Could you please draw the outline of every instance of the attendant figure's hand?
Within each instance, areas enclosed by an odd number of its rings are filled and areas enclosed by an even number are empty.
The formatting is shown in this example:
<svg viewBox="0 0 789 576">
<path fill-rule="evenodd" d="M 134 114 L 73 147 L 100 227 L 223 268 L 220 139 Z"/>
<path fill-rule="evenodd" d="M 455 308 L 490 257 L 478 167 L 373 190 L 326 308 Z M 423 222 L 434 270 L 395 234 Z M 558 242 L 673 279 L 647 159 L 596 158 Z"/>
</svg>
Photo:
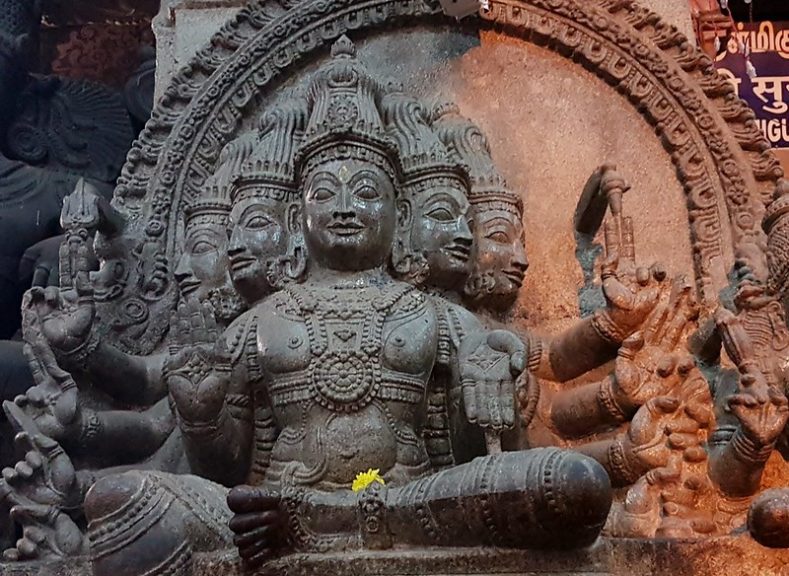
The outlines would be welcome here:
<svg viewBox="0 0 789 576">
<path fill-rule="evenodd" d="M 773 446 L 785 428 L 789 417 L 789 402 L 779 386 L 783 381 L 771 385 L 758 361 L 752 341 L 739 319 L 731 311 L 721 308 L 715 314 L 718 331 L 727 354 L 737 366 L 740 373 L 739 392 L 727 398 L 727 410 L 733 413 L 739 421 L 741 433 L 758 449 Z"/>
<path fill-rule="evenodd" d="M 768 386 L 762 374 L 752 373 L 741 375 L 741 385 L 742 391 L 729 397 L 727 401 L 727 407 L 739 420 L 742 433 L 758 448 L 773 446 L 784 430 L 789 420 L 789 402 L 784 394 L 777 387 Z"/>
<path fill-rule="evenodd" d="M 227 498 L 228 507 L 235 514 L 228 525 L 235 534 L 234 539 L 245 570 L 254 570 L 276 556 L 284 541 L 282 515 L 279 508 L 280 499 L 278 495 L 250 486 L 238 486 L 230 491 Z"/>
<path fill-rule="evenodd" d="M 507 330 L 496 330 L 489 333 L 470 337 L 461 345 L 460 364 L 460 376 L 466 416 L 469 422 L 478 424 L 484 429 L 499 432 L 513 426 L 515 419 L 515 382 L 526 367 L 526 357 L 525 346 L 517 336 Z"/>
<path fill-rule="evenodd" d="M 164 373 L 168 388 L 182 422 L 190 426 L 210 425 L 216 423 L 224 407 L 230 376 L 230 358 L 222 340 L 210 305 L 190 300 L 180 302 L 171 324 L 171 330 L 175 331 L 171 348 L 171 354 L 165 364 Z"/>
</svg>

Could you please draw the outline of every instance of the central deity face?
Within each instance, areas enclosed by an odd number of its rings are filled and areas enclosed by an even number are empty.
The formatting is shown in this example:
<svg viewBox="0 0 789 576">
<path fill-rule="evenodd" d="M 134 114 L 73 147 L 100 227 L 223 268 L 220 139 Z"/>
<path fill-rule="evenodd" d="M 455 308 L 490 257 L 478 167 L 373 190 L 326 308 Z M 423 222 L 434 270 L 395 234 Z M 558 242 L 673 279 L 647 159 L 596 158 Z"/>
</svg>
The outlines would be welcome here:
<svg viewBox="0 0 789 576">
<path fill-rule="evenodd" d="M 506 210 L 478 210 L 475 215 L 476 254 L 475 261 L 474 280 L 483 285 L 482 290 L 488 294 L 500 296 L 510 300 L 515 298 L 522 284 L 528 264 L 523 243 L 524 232 L 522 223 L 515 214 Z"/>
<path fill-rule="evenodd" d="M 228 247 L 228 252 L 230 263 L 230 275 L 235 286 L 244 299 L 251 303 L 258 301 L 273 290 L 277 280 L 276 275 L 282 273 L 279 269 L 282 260 L 286 254 L 288 241 L 283 204 L 260 196 L 242 200 L 234 205 L 230 216 L 232 232 Z"/>
<path fill-rule="evenodd" d="M 394 185 L 386 172 L 373 163 L 351 159 L 327 161 L 316 166 L 304 177 L 303 214 L 305 238 L 310 256 L 328 268 L 339 270 L 364 270 L 383 265 L 391 250 L 396 222 Z"/>
<path fill-rule="evenodd" d="M 415 223 L 412 234 L 413 245 L 423 253 L 426 259 L 431 283 L 444 287 L 452 288 L 456 282 L 461 281 L 467 275 L 473 240 L 473 236 L 467 221 L 469 204 L 461 183 L 446 182 L 434 187 L 426 194 L 418 194 L 420 200 L 415 207 Z"/>
<path fill-rule="evenodd" d="M 174 272 L 182 296 L 193 296 L 202 301 L 208 299 L 212 291 L 223 289 L 228 283 L 227 232 L 226 227 L 216 224 L 203 223 L 195 225 L 188 230 L 184 251 Z"/>
</svg>

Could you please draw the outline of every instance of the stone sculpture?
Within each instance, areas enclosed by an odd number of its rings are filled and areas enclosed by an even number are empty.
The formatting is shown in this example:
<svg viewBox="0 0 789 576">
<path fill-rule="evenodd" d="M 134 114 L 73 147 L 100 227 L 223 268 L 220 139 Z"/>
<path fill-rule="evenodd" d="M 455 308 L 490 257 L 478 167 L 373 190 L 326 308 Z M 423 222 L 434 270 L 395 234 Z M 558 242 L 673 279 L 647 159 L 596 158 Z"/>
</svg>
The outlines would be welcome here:
<svg viewBox="0 0 789 576">
<path fill-rule="evenodd" d="M 285 551 L 442 545 L 446 546 L 573 547 L 591 544 L 604 525 L 611 499 L 608 475 L 593 459 L 553 449 L 501 453 L 499 434 L 516 422 L 516 388 L 530 381 L 525 369 L 560 379 L 572 378 L 612 358 L 622 341 L 639 328 L 657 304 L 662 280 L 639 271 L 633 285 L 622 284 L 615 248 L 606 284 L 609 306 L 558 339 L 543 341 L 502 330 L 487 331 L 471 312 L 430 290 L 461 292 L 472 266 L 495 283 L 507 276 L 506 289 L 498 291 L 510 297 L 526 268 L 518 216 L 521 205 L 492 166 L 488 147 L 469 149 L 467 133 L 480 131 L 457 113 L 430 116 L 422 102 L 371 75 L 356 58 L 354 45 L 342 38 L 305 93 L 263 117 L 259 133 L 230 143 L 205 197 L 189 208 L 184 255 L 175 271 L 182 298 L 172 319 L 170 354 L 124 360 L 146 385 L 132 388 L 115 378 L 113 394 L 149 406 L 168 393 L 191 476 L 171 476 L 163 466 L 156 472 L 103 470 L 84 501 L 94 573 L 109 574 L 134 561 L 136 569 L 160 571 L 189 564 L 192 552 L 235 545 L 249 568 Z M 65 344 L 46 325 L 55 322 L 76 322 L 81 313 L 47 306 L 62 296 L 43 297 L 34 292 L 32 322 L 44 328 L 30 340 L 49 344 L 66 367 L 92 372 L 122 358 L 83 329 L 83 338 Z M 479 193 L 484 233 L 497 242 L 494 219 L 511 224 L 499 243 L 510 245 L 494 263 L 471 263 L 473 241 L 467 219 Z M 197 304 L 224 292 L 215 282 L 227 269 L 237 289 L 252 306 L 220 336 L 221 324 L 240 311 Z M 446 454 L 426 434 L 442 430 L 457 444 L 473 425 L 485 433 L 489 455 L 461 446 Z M 356 474 L 375 468 L 387 484 L 355 492 L 349 489 Z M 233 223 L 227 248 L 220 246 L 224 225 L 211 219 L 230 212 Z M 633 366 L 630 384 L 644 386 L 651 375 Z M 431 413 L 444 424 L 430 430 L 423 401 L 428 397 Z M 226 490 L 246 478 L 254 485 L 237 487 L 227 496 L 234 518 L 224 505 Z M 638 344 L 632 344 L 619 362 L 637 357 Z M 25 556 L 34 545 L 22 544 L 13 555 Z M 233 205 L 222 204 L 222 189 L 228 189 Z M 29 395 L 16 405 L 43 404 Z M 393 279 L 389 265 L 408 282 Z M 612 463 L 590 450 L 609 470 Z M 136 532 L 141 518 L 150 530 Z"/>
<path fill-rule="evenodd" d="M 87 525 L 59 503 L 53 506 L 61 530 L 48 530 L 28 520 L 24 506 L 15 514 L 25 529 L 12 557 L 89 553 L 94 573 L 189 573 L 196 553 L 235 548 L 247 569 L 284 554 L 276 569 L 289 569 L 289 552 L 403 549 L 503 546 L 515 548 L 583 547 L 596 539 L 605 521 L 614 536 L 693 538 L 725 533 L 742 525 L 753 487 L 737 506 L 737 483 L 714 472 L 742 445 L 761 456 L 780 446 L 760 423 L 754 436 L 714 407 L 748 405 L 750 395 L 780 417 L 786 402 L 760 382 L 775 378 L 760 361 L 756 372 L 744 352 L 748 342 L 720 312 L 717 331 L 702 317 L 689 281 L 636 265 L 633 225 L 621 208 L 627 182 L 612 168 L 599 169 L 589 189 L 611 214 L 603 229 L 606 253 L 601 276 L 606 306 L 555 339 L 486 328 L 473 311 L 494 326 L 516 299 L 527 265 L 523 243 L 523 203 L 497 170 L 484 134 L 453 105 L 431 105 L 368 72 L 345 37 L 334 46 L 331 60 L 310 70 L 310 82 L 268 107 L 256 132 L 213 136 L 215 154 L 200 152 L 172 185 L 191 124 L 178 125 L 158 182 L 143 194 L 138 171 L 150 149 L 136 149 L 113 206 L 124 218 L 96 242 L 102 267 L 89 284 L 105 298 L 85 343 L 114 330 L 109 340 L 126 350 L 155 349 L 156 377 L 143 381 L 158 392 L 136 403 L 167 405 L 174 432 L 168 439 L 185 455 L 185 475 L 154 460 L 107 470 L 70 458 L 77 476 L 93 474 L 83 507 Z M 80 409 L 87 390 L 83 372 L 50 339 L 31 333 L 41 343 L 32 355 L 47 386 L 65 389 L 42 400 L 28 398 L 7 409 L 23 434 L 18 441 L 34 463 L 59 461 L 58 483 L 70 484 L 71 473 L 57 445 L 35 440 L 45 420 L 35 410 L 57 414 L 78 388 Z M 179 213 L 195 214 L 195 207 L 231 214 L 226 255 L 215 240 L 206 253 L 205 270 L 225 270 L 250 309 L 216 309 L 209 277 L 168 269 L 185 252 L 195 265 L 199 260 L 194 228 L 175 229 Z M 533 419 L 553 432 L 552 447 L 501 453 L 503 431 Z M 781 498 L 771 491 L 752 506 L 751 530 L 765 542 L 779 543 Z M 687 345 L 707 329 L 698 358 L 717 363 L 716 338 L 738 365 L 725 387 L 709 386 L 705 377 L 726 371 L 718 365 L 697 367 Z M 40 494 L 39 468 L 26 461 L 2 487 L 6 500 Z M 699 297 L 709 297 L 708 256 L 717 248 L 699 243 Z M 150 315 L 136 324 L 118 322 L 133 302 Z M 737 303 L 749 338 L 762 318 Z M 144 136 L 149 142 L 171 120 L 161 116 Z M 54 311 L 43 306 L 30 323 L 52 321 Z M 610 516 L 611 484 L 623 488 Z M 177 301 L 171 298 L 171 275 L 182 282 Z M 761 475 L 759 458 L 742 469 Z M 240 39 L 246 20 L 258 5 L 241 14 Z M 161 327 L 170 328 L 167 340 L 157 345 Z M 173 103 L 191 92 L 167 92 Z M 232 97 L 232 106 L 245 101 L 246 91 Z M 698 174 L 686 169 L 690 190 Z M 226 196 L 214 182 L 228 182 Z M 694 218 L 708 208 L 692 206 Z M 572 447 L 586 457 L 554 446 Z"/>
</svg>

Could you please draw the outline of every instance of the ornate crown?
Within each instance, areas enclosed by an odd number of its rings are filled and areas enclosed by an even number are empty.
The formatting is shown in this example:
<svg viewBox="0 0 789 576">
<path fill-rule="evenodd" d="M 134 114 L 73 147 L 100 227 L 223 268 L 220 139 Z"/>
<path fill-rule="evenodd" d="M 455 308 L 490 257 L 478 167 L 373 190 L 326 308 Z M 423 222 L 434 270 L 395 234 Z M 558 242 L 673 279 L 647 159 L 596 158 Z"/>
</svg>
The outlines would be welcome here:
<svg viewBox="0 0 789 576">
<path fill-rule="evenodd" d="M 261 116 L 259 127 L 259 138 L 253 152 L 232 181 L 231 190 L 231 199 L 233 203 L 249 197 L 264 197 L 278 201 L 287 201 L 294 200 L 298 194 L 293 166 L 295 152 L 304 137 L 308 112 L 307 102 L 303 99 L 297 98 Z"/>
<path fill-rule="evenodd" d="M 445 102 L 435 106 L 431 115 L 433 129 L 455 159 L 468 167 L 470 182 L 469 202 L 474 205 L 484 204 L 486 208 L 506 210 L 521 216 L 524 207 L 521 196 L 509 189 L 505 180 L 495 167 L 487 139 L 477 125 L 461 115 L 457 106 L 453 103 Z"/>
<path fill-rule="evenodd" d="M 403 185 L 412 192 L 429 191 L 438 179 L 459 182 L 463 187 L 467 191 L 470 185 L 467 168 L 460 160 L 451 158 L 447 149 L 429 125 L 427 114 L 421 102 L 416 98 L 405 93 L 399 85 L 390 86 L 390 91 L 383 97 L 381 105 L 388 132 L 398 145 L 403 169 Z"/>
<path fill-rule="evenodd" d="M 185 224 L 187 229 L 196 225 L 205 224 L 214 224 L 222 226 L 228 226 L 231 208 L 231 204 L 227 199 L 208 197 L 199 199 L 184 209 Z"/>
<path fill-rule="evenodd" d="M 399 180 L 402 169 L 396 144 L 386 133 L 377 104 L 383 92 L 381 83 L 371 75 L 363 64 L 357 60 L 355 46 L 345 35 L 332 46 L 330 62 L 319 69 L 307 92 L 310 114 L 303 144 L 295 154 L 294 163 L 297 176 L 309 171 L 313 164 L 341 158 L 354 158 L 371 162 L 387 172 L 394 181 Z"/>
</svg>

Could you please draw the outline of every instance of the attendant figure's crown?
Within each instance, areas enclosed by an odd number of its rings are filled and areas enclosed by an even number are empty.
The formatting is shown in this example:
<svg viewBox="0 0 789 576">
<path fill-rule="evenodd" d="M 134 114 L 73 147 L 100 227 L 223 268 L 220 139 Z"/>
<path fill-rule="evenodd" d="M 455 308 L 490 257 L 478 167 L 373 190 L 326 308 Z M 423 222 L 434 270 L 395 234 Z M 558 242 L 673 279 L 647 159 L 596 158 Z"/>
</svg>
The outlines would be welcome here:
<svg viewBox="0 0 789 576">
<path fill-rule="evenodd" d="M 234 204 L 239 201 L 251 197 L 263 197 L 278 201 L 288 201 L 295 200 L 298 194 L 294 171 L 294 158 L 295 152 L 304 137 L 308 111 L 306 101 L 301 98 L 295 98 L 263 115 L 259 124 L 258 138 L 253 152 L 233 180 L 231 188 L 231 199 Z"/>
<path fill-rule="evenodd" d="M 227 199 L 221 198 L 206 197 L 199 199 L 187 207 L 184 212 L 185 218 L 186 229 L 203 224 L 213 224 L 221 226 L 228 226 L 231 208 L 231 204 Z"/>
<path fill-rule="evenodd" d="M 474 205 L 484 204 L 486 208 L 507 210 L 521 216 L 523 209 L 522 198 L 508 187 L 506 181 L 496 168 L 492 158 L 488 141 L 478 126 L 460 114 L 458 107 L 453 103 L 443 103 L 434 107 L 432 115 L 432 126 L 437 135 L 457 161 L 467 165 L 471 184 L 469 198 L 470 203 Z"/>
<path fill-rule="evenodd" d="M 436 184 L 436 180 L 448 180 L 457 182 L 467 191 L 469 187 L 467 167 L 457 158 L 451 158 L 446 146 L 442 143 L 430 126 L 428 115 L 421 102 L 416 98 L 405 93 L 400 85 L 392 85 L 389 92 L 382 99 L 382 109 L 388 132 L 398 145 L 403 169 L 403 185 L 413 192 L 428 191 Z"/>
<path fill-rule="evenodd" d="M 318 70 L 307 91 L 307 95 L 310 111 L 304 142 L 295 155 L 295 167 L 298 176 L 310 170 L 311 165 L 341 158 L 354 158 L 374 163 L 387 172 L 395 182 L 402 172 L 396 145 L 386 133 L 378 107 L 383 91 L 381 84 L 356 57 L 355 45 L 343 35 L 332 47 L 330 61 Z"/>
</svg>

